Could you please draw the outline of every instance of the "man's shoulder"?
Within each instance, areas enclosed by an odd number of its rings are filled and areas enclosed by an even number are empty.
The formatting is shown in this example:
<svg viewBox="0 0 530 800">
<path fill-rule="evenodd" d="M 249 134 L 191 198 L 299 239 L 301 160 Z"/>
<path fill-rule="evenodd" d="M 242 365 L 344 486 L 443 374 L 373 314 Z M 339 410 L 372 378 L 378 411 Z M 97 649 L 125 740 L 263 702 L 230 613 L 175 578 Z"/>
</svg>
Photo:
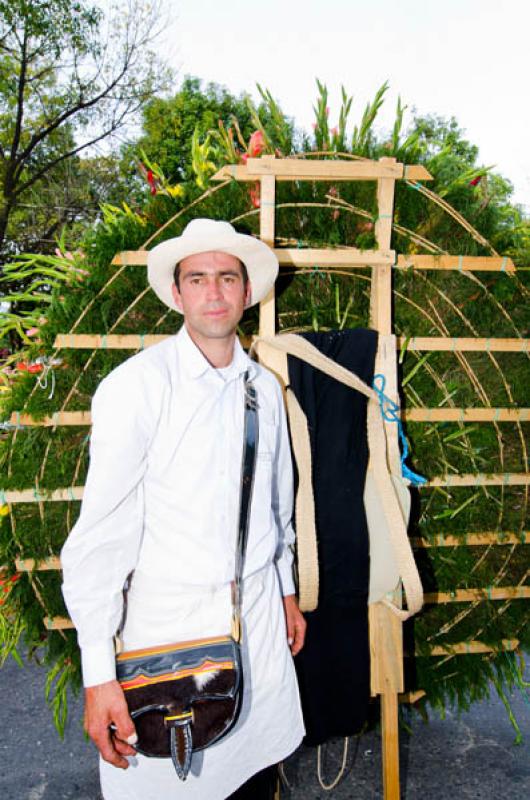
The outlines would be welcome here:
<svg viewBox="0 0 530 800">
<path fill-rule="evenodd" d="M 177 352 L 175 341 L 177 336 L 171 335 L 162 341 L 143 350 L 128 358 L 110 372 L 99 384 L 98 390 L 109 388 L 117 389 L 121 387 L 125 391 L 138 389 L 144 386 L 154 385 L 159 389 L 161 384 L 168 383 L 170 366 L 176 362 Z"/>
</svg>

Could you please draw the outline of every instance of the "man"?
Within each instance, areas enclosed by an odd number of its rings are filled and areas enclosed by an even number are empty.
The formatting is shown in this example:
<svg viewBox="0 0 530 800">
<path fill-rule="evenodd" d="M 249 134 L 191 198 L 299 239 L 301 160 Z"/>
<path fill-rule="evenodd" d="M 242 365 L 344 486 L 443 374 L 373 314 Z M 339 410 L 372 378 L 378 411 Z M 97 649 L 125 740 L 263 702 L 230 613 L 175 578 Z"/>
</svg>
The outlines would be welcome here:
<svg viewBox="0 0 530 800">
<path fill-rule="evenodd" d="M 255 238 L 239 234 L 226 222 L 198 219 L 188 225 L 181 236 L 158 245 L 148 255 L 148 275 L 151 286 L 166 305 L 185 315 L 180 333 L 124 362 L 102 382 L 94 396 L 90 467 L 80 516 L 62 551 L 65 600 L 79 634 L 86 702 L 85 727 L 99 750 L 104 800 L 223 800 L 228 797 L 271 798 L 269 768 L 295 749 L 304 733 L 292 657 L 302 648 L 306 625 L 297 605 L 292 576 L 292 473 L 281 390 L 273 376 L 246 356 L 234 332 L 245 308 L 260 301 L 272 287 L 279 267 L 272 250 Z M 113 640 L 122 612 L 122 586 L 133 569 L 123 641 L 128 650 L 226 633 L 230 619 L 230 585 L 234 575 L 243 434 L 243 376 L 247 370 L 258 397 L 259 439 L 243 585 L 243 662 L 245 693 L 239 721 L 231 733 L 215 745 L 193 756 L 191 772 L 185 783 L 177 779 L 170 759 L 152 759 L 134 754 L 135 732 L 120 686 L 115 679 Z"/>
</svg>

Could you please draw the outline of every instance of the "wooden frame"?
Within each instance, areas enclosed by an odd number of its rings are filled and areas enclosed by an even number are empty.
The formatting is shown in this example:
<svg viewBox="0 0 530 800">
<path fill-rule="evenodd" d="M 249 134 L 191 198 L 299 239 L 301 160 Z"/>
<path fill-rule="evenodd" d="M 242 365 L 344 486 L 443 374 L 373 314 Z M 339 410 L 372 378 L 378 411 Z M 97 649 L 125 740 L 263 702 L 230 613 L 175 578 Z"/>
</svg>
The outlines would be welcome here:
<svg viewBox="0 0 530 800">
<path fill-rule="evenodd" d="M 275 248 L 282 268 L 299 269 L 370 268 L 372 272 L 370 313 L 372 326 L 385 336 L 392 334 L 392 270 L 400 269 L 515 272 L 512 259 L 504 257 L 477 257 L 453 255 L 396 255 L 391 246 L 395 180 L 428 180 L 432 177 L 423 166 L 398 164 L 394 158 L 382 158 L 375 162 L 363 159 L 347 161 L 327 160 L 277 159 L 272 155 L 257 159 L 248 159 L 246 165 L 226 165 L 215 175 L 213 180 L 259 181 L 261 190 L 260 221 L 260 238 L 274 248 L 275 241 L 275 199 L 276 181 L 333 181 L 368 180 L 377 182 L 378 215 L 375 222 L 376 250 L 291 248 Z M 372 692 L 381 696 L 384 799 L 400 800 L 397 709 L 399 697 L 403 696 L 403 647 L 401 622 L 382 603 L 370 606 L 370 646 L 372 665 Z M 397 350 L 452 352 L 512 352 L 528 354 L 530 339 L 515 338 L 401 337 L 396 339 L 396 348 L 386 348 L 382 356 L 387 382 L 386 392 L 397 402 Z M 402 418 L 412 422 L 528 422 L 530 409 L 498 408 L 411 408 L 402 413 Z M 58 334 L 55 343 L 56 348 L 140 350 L 164 339 L 165 335 L 137 334 Z M 489 589 L 464 589 L 426 594 L 426 601 L 435 603 L 472 602 L 478 600 L 527 599 L 530 591 L 525 587 L 493 587 Z M 468 534 L 463 540 L 451 535 L 438 534 L 431 542 L 423 538 L 412 540 L 416 547 L 505 544 L 524 544 L 515 533 L 484 532 Z M 508 475 L 449 475 L 432 479 L 426 486 L 527 485 L 530 473 Z M 82 499 L 83 487 L 69 487 L 46 493 L 35 490 L 2 493 L 0 499 L 6 503 L 55 501 L 70 502 Z M 10 421 L 14 426 L 37 425 L 56 427 L 62 425 L 90 425 L 90 413 L 63 411 L 38 421 L 26 414 L 14 414 Z M 494 652 L 494 648 L 477 641 L 431 647 L 428 656 Z M 259 334 L 263 336 L 275 335 L 275 296 L 273 291 L 260 304 Z M 17 561 L 17 569 L 23 571 L 60 569 L 60 561 L 55 555 L 39 561 L 25 559 Z M 147 250 L 118 253 L 111 263 L 120 266 L 146 266 Z M 396 426 L 389 428 L 390 458 L 394 465 L 400 457 Z M 44 621 L 47 630 L 63 630 L 73 627 L 70 620 L 58 617 Z M 502 641 L 502 649 L 513 650 L 519 645 L 516 640 Z M 420 691 L 413 694 L 416 700 L 423 695 Z"/>
<path fill-rule="evenodd" d="M 380 263 L 390 263 L 394 269 L 407 269 L 442 271 L 503 271 L 513 274 L 516 270 L 512 259 L 508 257 L 486 257 L 447 255 L 422 255 L 416 254 L 396 256 L 393 250 L 382 250 L 372 251 L 353 248 L 344 249 L 336 248 L 329 249 L 297 248 L 273 248 L 281 267 L 292 267 L 299 268 L 316 266 L 321 267 L 361 268 Z M 124 251 L 113 257 L 112 264 L 119 266 L 146 266 L 148 250 Z"/>
</svg>

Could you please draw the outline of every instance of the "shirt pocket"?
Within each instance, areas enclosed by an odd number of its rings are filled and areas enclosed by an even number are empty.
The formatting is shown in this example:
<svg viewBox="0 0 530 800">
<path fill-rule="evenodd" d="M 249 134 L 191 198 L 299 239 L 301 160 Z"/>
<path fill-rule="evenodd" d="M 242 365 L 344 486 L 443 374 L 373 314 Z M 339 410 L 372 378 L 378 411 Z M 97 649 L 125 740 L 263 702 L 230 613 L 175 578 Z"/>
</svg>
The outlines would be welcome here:
<svg viewBox="0 0 530 800">
<path fill-rule="evenodd" d="M 273 461 L 276 449 L 276 436 L 277 434 L 276 425 L 271 421 L 259 418 L 258 449 L 257 458 L 259 462 L 271 462 Z"/>
</svg>

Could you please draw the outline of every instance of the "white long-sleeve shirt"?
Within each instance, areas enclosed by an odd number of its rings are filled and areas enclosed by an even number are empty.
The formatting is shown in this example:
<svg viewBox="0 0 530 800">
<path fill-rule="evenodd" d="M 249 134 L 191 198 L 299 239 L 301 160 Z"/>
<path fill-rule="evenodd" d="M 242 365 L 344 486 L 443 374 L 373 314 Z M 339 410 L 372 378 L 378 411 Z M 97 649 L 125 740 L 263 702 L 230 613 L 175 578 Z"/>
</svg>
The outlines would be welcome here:
<svg viewBox="0 0 530 800">
<path fill-rule="evenodd" d="M 179 334 L 127 360 L 103 380 L 93 398 L 90 463 L 80 516 L 61 553 L 64 578 L 63 591 L 68 609 L 77 629 L 86 687 L 115 678 L 113 638 L 121 616 L 123 583 L 133 569 L 133 587 L 156 586 L 160 589 L 160 615 L 164 615 L 164 595 L 173 593 L 195 595 L 228 587 L 234 576 L 243 435 L 243 375 L 247 369 L 257 391 L 259 408 L 259 444 L 244 576 L 252 576 L 274 561 L 284 595 L 293 593 L 292 564 L 292 469 L 281 391 L 275 377 L 247 357 L 237 340 L 232 365 L 220 371 L 212 367 L 190 338 L 184 325 Z M 192 612 L 184 625 L 175 622 L 174 641 L 203 634 L 205 622 L 203 617 L 196 627 Z M 156 596 L 146 600 L 156 607 Z"/>
<path fill-rule="evenodd" d="M 170 759 L 131 757 L 134 767 L 124 771 L 100 760 L 102 792 L 106 800 L 222 800 L 258 771 L 287 757 L 300 743 L 304 730 L 294 666 L 287 642 L 282 595 L 294 593 L 292 574 L 292 469 L 281 389 L 273 376 L 247 357 L 237 341 L 231 366 L 218 371 L 208 363 L 183 327 L 179 334 L 129 359 L 103 380 L 94 397 L 90 463 L 81 513 L 62 551 L 65 601 L 79 634 L 85 686 L 102 683 L 115 677 L 113 640 L 122 612 L 122 589 L 126 576 L 134 569 L 123 638 L 126 650 L 226 633 L 231 622 L 230 584 L 234 577 L 244 422 L 243 375 L 248 370 L 258 395 L 259 440 L 243 586 L 243 705 L 237 725 L 223 740 L 193 756 L 188 780 L 179 782 Z"/>
</svg>

